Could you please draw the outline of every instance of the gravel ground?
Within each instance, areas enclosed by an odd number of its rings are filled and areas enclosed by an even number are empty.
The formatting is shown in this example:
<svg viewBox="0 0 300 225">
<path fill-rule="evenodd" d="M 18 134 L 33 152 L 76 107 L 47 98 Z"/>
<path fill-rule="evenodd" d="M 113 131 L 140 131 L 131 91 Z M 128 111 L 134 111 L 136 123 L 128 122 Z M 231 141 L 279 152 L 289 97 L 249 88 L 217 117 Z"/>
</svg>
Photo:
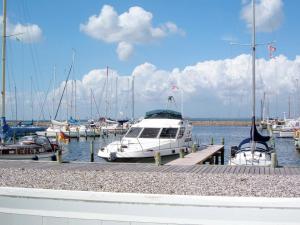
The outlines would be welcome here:
<svg viewBox="0 0 300 225">
<path fill-rule="evenodd" d="M 147 193 L 158 194 L 200 195 L 229 196 L 245 196 L 268 197 L 300 197 L 300 175 L 266 175 L 206 174 L 155 172 L 118 172 L 106 170 L 100 171 L 61 170 L 43 169 L 10 168 L 0 168 L 0 186 L 53 189 L 111 192 Z"/>
</svg>

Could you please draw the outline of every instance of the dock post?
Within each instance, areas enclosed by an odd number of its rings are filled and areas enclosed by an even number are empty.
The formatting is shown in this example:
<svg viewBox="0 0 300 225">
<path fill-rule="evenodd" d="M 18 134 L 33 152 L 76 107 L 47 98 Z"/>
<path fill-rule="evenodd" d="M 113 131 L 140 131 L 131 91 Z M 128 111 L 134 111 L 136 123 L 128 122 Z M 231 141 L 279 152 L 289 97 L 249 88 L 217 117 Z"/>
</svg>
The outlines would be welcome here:
<svg viewBox="0 0 300 225">
<path fill-rule="evenodd" d="M 63 150 L 59 149 L 56 151 L 56 155 L 57 161 L 58 163 L 62 163 L 62 151 Z"/>
<path fill-rule="evenodd" d="M 223 136 L 222 138 L 221 143 L 223 146 L 225 144 L 225 140 Z"/>
<path fill-rule="evenodd" d="M 13 137 L 13 144 L 17 143 L 16 142 L 16 134 L 14 130 Z"/>
<path fill-rule="evenodd" d="M 93 138 L 95 141 L 95 128 L 93 128 Z"/>
<path fill-rule="evenodd" d="M 90 162 L 94 162 L 94 142 L 92 139 L 90 146 Z"/>
<path fill-rule="evenodd" d="M 77 141 L 79 141 L 80 137 L 79 129 L 77 127 Z"/>
<path fill-rule="evenodd" d="M 162 165 L 160 152 L 155 152 L 154 159 L 155 157 L 155 164 L 158 166 Z"/>
<path fill-rule="evenodd" d="M 197 151 L 197 147 L 195 143 L 192 145 L 192 153 L 195 153 Z"/>
<path fill-rule="evenodd" d="M 181 148 L 179 151 L 179 154 L 180 158 L 184 158 L 185 154 L 184 151 L 185 150 Z"/>
<path fill-rule="evenodd" d="M 215 165 L 218 165 L 219 163 L 219 154 L 216 154 L 215 157 L 215 162 L 214 160 Z"/>
<path fill-rule="evenodd" d="M 278 166 L 277 155 L 274 151 L 272 154 L 271 152 L 271 166 L 272 168 L 276 168 Z"/>
<path fill-rule="evenodd" d="M 214 138 L 212 136 L 211 141 L 211 145 L 214 145 Z"/>
<path fill-rule="evenodd" d="M 221 150 L 221 165 L 224 165 L 224 145 Z"/>
</svg>

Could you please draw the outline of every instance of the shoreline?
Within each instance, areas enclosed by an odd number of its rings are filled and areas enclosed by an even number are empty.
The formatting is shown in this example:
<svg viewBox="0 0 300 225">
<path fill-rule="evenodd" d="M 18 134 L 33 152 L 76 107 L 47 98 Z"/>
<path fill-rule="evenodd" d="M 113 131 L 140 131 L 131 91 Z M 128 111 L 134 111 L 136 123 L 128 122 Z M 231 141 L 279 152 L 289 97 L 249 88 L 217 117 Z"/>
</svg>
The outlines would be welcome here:
<svg viewBox="0 0 300 225">
<path fill-rule="evenodd" d="M 195 126 L 251 126 L 251 121 L 245 121 L 227 120 L 205 120 L 201 121 L 191 121 L 192 125 Z"/>
</svg>

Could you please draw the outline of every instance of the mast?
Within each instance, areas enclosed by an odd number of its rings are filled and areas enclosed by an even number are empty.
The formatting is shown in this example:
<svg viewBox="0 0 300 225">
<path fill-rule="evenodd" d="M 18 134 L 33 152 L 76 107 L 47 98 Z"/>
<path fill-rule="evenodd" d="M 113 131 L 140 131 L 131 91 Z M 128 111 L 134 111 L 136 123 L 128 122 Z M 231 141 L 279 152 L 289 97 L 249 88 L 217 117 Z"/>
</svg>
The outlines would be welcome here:
<svg viewBox="0 0 300 225">
<path fill-rule="evenodd" d="M 291 101 L 290 96 L 289 94 L 288 103 L 288 117 L 290 120 L 291 116 Z"/>
<path fill-rule="evenodd" d="M 54 112 L 56 111 L 54 111 L 55 99 L 55 90 L 56 76 L 56 66 L 54 66 L 53 73 L 53 90 L 52 105 L 52 118 L 54 116 Z"/>
<path fill-rule="evenodd" d="M 116 88 L 115 92 L 116 102 L 116 112 L 115 119 L 118 120 L 118 76 L 116 76 L 116 87 L 114 88 Z"/>
<path fill-rule="evenodd" d="M 75 91 L 74 96 L 74 119 L 78 119 L 77 118 L 76 111 L 77 113 L 76 104 L 76 98 L 77 100 L 76 91 L 77 91 L 76 86 L 76 78 L 74 81 L 74 87 L 75 85 L 74 89 L 74 93 Z"/>
<path fill-rule="evenodd" d="M 30 93 L 31 97 L 31 118 L 33 121 L 33 83 L 32 76 L 30 77 L 31 85 L 31 89 Z"/>
<path fill-rule="evenodd" d="M 134 121 L 134 74 L 132 77 L 132 121 Z"/>
<path fill-rule="evenodd" d="M 108 67 L 107 65 L 106 76 L 106 95 L 105 99 L 106 97 L 105 104 L 106 102 L 105 107 L 105 119 L 107 119 L 108 113 Z"/>
<path fill-rule="evenodd" d="M 252 63 L 252 117 L 254 125 L 255 127 L 255 109 L 256 111 L 255 104 L 256 104 L 255 99 L 255 67 L 256 49 L 256 42 L 255 37 L 256 39 L 255 32 L 255 2 L 256 1 L 252 0 L 252 12 L 253 16 L 252 25 Z M 251 148 L 252 158 L 253 156 L 255 147 L 254 134 L 254 126 L 252 129 L 252 143 Z M 253 163 L 253 160 L 252 161 Z"/>
<path fill-rule="evenodd" d="M 17 124 L 18 115 L 17 106 L 17 92 L 16 83 L 14 87 L 15 95 L 15 120 Z"/>
<path fill-rule="evenodd" d="M 90 89 L 90 119 L 92 119 L 93 110 L 92 112 L 93 109 L 92 108 L 93 95 L 92 94 L 92 89 Z"/>
<path fill-rule="evenodd" d="M 5 119 L 5 88 L 6 90 L 5 83 L 6 83 L 5 76 L 5 72 L 6 52 L 6 0 L 3 0 L 3 21 L 2 44 L 2 94 L 1 92 L 2 96 L 2 126 L 4 125 Z"/>
</svg>

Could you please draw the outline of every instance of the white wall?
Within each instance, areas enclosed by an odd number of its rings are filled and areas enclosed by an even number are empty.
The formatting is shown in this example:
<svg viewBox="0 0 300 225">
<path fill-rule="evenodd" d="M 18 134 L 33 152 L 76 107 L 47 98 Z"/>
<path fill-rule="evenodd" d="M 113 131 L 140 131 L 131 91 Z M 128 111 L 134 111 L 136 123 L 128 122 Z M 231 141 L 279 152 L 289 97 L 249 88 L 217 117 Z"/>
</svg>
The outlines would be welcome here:
<svg viewBox="0 0 300 225">
<path fill-rule="evenodd" d="M 260 224 L 299 224 L 300 218 L 300 198 L 260 198 L 204 196 L 155 195 L 147 194 L 112 193 L 56 190 L 15 188 L 0 187 L 0 225 L 7 225 L 83 225 L 154 225 L 161 224 L 165 225 L 184 224 L 203 224 L 230 225 L 241 224 L 245 225 L 249 224 L 253 225 Z"/>
</svg>

